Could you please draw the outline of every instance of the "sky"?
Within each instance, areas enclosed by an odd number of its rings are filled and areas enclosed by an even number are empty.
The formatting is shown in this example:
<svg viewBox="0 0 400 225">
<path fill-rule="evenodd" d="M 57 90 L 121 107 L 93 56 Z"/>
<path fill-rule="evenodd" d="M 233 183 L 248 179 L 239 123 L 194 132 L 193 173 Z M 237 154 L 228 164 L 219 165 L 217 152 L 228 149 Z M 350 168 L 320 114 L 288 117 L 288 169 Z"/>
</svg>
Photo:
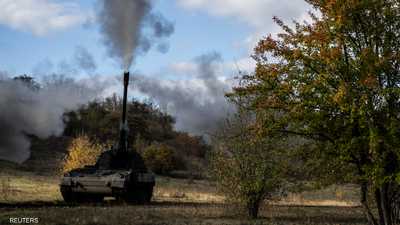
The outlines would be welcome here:
<svg viewBox="0 0 400 225">
<path fill-rule="evenodd" d="M 169 51 L 165 54 L 155 51 L 151 51 L 147 54 L 139 57 L 131 69 L 147 74 L 156 74 L 170 71 L 165 76 L 173 77 L 172 71 L 185 72 L 190 69 L 189 62 L 199 55 L 214 51 L 220 53 L 225 63 L 234 69 L 247 70 L 251 69 L 254 63 L 249 58 L 252 50 L 258 39 L 270 33 L 275 34 L 279 29 L 272 21 L 272 16 L 278 16 L 289 22 L 293 19 L 302 19 L 308 10 L 307 5 L 301 0 L 194 0 L 159 0 L 155 2 L 155 9 L 170 21 L 174 23 L 175 31 L 169 39 Z M 96 0 L 77 1 L 47 0 L 0 0 L 0 69 L 14 75 L 27 73 L 36 76 L 50 71 L 66 73 L 73 62 L 77 49 L 83 48 L 92 55 L 97 65 L 96 71 L 90 71 L 96 74 L 115 74 L 120 72 L 119 66 L 106 53 L 96 21 Z M 88 73 L 79 71 L 82 76 Z"/>
<path fill-rule="evenodd" d="M 231 110 L 225 104 L 224 94 L 232 85 L 232 78 L 240 72 L 251 72 L 256 64 L 250 57 L 257 42 L 264 36 L 277 34 L 281 29 L 273 22 L 272 17 L 276 16 L 290 24 L 292 20 L 302 21 L 307 19 L 307 13 L 310 7 L 302 0 L 153 0 L 153 12 L 159 13 L 174 25 L 174 32 L 165 40 L 168 47 L 161 52 L 153 49 L 136 57 L 130 69 L 138 84 L 138 88 L 130 92 L 137 97 L 148 97 L 155 100 L 163 109 L 177 118 L 177 128 L 199 134 L 206 133 L 208 128 L 205 124 L 219 120 Z M 110 86 L 105 95 L 120 91 L 120 86 L 108 81 L 107 78 L 122 74 L 121 66 L 107 54 L 97 17 L 99 8 L 99 0 L 0 0 L 0 74 L 7 74 L 11 76 L 26 74 L 39 78 L 53 73 L 62 74 L 78 79 L 102 78 L 102 87 Z M 206 118 L 206 122 L 198 118 Z"/>
</svg>

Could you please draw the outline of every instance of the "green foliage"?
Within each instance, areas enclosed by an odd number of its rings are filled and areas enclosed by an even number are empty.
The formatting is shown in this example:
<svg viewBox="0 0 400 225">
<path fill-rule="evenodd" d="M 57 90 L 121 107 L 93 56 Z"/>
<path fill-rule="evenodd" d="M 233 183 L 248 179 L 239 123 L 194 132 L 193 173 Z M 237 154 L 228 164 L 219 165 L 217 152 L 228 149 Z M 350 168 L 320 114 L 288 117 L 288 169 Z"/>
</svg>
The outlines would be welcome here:
<svg viewBox="0 0 400 225">
<path fill-rule="evenodd" d="M 373 0 L 369 1 L 359 0 L 307 0 L 311 5 L 320 12 L 320 16 L 311 15 L 313 21 L 309 24 L 296 23 L 293 29 L 286 25 L 279 19 L 274 18 L 284 31 L 275 38 L 269 36 L 259 42 L 255 50 L 254 58 L 257 62 L 255 73 L 244 77 L 241 87 L 235 89 L 232 100 L 246 98 L 250 100 L 248 108 L 257 112 L 261 132 L 265 136 L 280 133 L 291 135 L 299 135 L 318 142 L 309 152 L 311 159 L 317 159 L 317 165 L 324 173 L 317 175 L 325 175 L 329 171 L 343 176 L 318 176 L 322 179 L 331 179 L 331 182 L 342 181 L 341 177 L 350 178 L 361 185 L 362 193 L 361 199 L 371 223 L 376 224 L 393 224 L 400 220 L 398 209 L 399 188 L 395 178 L 400 172 L 400 138 L 400 120 L 400 78 L 399 73 L 400 53 L 400 9 L 397 0 Z M 367 191 L 375 193 L 379 217 L 375 219 L 366 202 Z"/>
<path fill-rule="evenodd" d="M 189 172 L 189 176 L 204 177 L 205 175 L 207 164 L 207 155 L 211 148 L 209 144 L 205 143 L 204 139 L 200 136 L 192 136 L 187 133 L 183 132 L 177 132 L 174 138 L 165 142 L 167 145 L 171 146 L 174 150 L 174 154 L 177 166 L 176 169 L 179 170 L 185 170 Z"/>
<path fill-rule="evenodd" d="M 178 152 L 178 154 L 180 154 L 188 156 L 193 156 L 199 158 L 204 158 L 209 150 L 209 145 L 205 143 L 205 142 L 202 136 L 192 136 L 187 133 L 183 132 L 177 132 L 173 139 L 169 140 L 168 144 L 174 147 Z"/>
<path fill-rule="evenodd" d="M 197 173 L 205 167 L 205 156 L 210 146 L 204 142 L 203 137 L 192 136 L 184 132 L 178 132 L 174 130 L 174 119 L 169 115 L 162 112 L 153 104 L 149 102 L 142 103 L 132 99 L 128 104 L 128 112 L 129 138 L 131 146 L 144 155 L 146 148 L 153 143 L 161 143 L 171 149 L 174 157 L 174 162 L 173 169 L 187 169 Z M 102 143 L 107 145 L 114 144 L 118 137 L 121 113 L 121 99 L 114 95 L 103 100 L 97 100 L 89 103 L 81 107 L 77 110 L 66 113 L 64 119 L 66 126 L 64 134 L 68 136 L 76 136 L 82 133 L 87 134 L 92 140 L 101 140 Z M 162 170 L 155 168 L 155 172 L 164 173 L 171 170 L 162 166 Z M 155 162 L 156 166 L 159 163 Z"/>
<path fill-rule="evenodd" d="M 175 158 L 174 157 L 174 152 L 172 148 L 164 144 L 153 144 L 144 149 L 143 156 L 143 158 L 147 166 L 154 172 L 160 174 L 167 174 L 171 171 L 177 167 Z"/>
<path fill-rule="evenodd" d="M 253 218 L 257 217 L 260 204 L 268 197 L 272 197 L 281 188 L 282 182 L 282 167 L 280 157 L 280 151 L 277 145 L 277 140 L 271 139 L 259 138 L 251 128 L 252 124 L 255 120 L 251 116 L 244 113 L 239 113 L 232 119 L 227 121 L 224 127 L 219 130 L 213 144 L 214 148 L 211 154 L 211 171 L 214 178 L 217 182 L 219 190 L 231 200 L 244 206 L 248 211 L 248 215 Z"/>
<path fill-rule="evenodd" d="M 193 136 L 188 133 L 180 131 L 176 131 L 174 127 L 175 119 L 170 115 L 161 111 L 155 104 L 149 101 L 140 102 L 134 99 L 130 99 L 127 104 L 128 110 L 127 116 L 129 128 L 128 138 L 130 147 L 141 153 L 152 143 L 161 143 L 168 146 L 172 149 L 174 157 L 174 169 L 183 170 L 188 170 L 189 174 L 201 175 L 206 165 L 206 154 L 211 147 L 204 141 L 202 136 Z M 79 139 L 83 133 L 88 140 L 94 142 L 107 146 L 115 144 L 119 137 L 120 122 L 121 118 L 122 99 L 115 94 L 111 96 L 103 99 L 97 99 L 80 106 L 78 109 L 64 113 L 63 120 L 65 126 L 63 137 L 74 138 Z M 39 84 L 33 77 L 25 75 L 14 77 L 16 81 L 20 82 L 33 90 L 38 91 L 42 88 L 53 86 L 67 82 L 74 82 L 72 78 L 54 75 L 44 78 Z M 61 148 L 56 148 L 64 153 L 66 145 Z M 26 134 L 30 138 L 39 139 L 33 135 Z M 34 156 L 36 149 L 32 149 Z"/>
<path fill-rule="evenodd" d="M 93 138 L 107 142 L 114 142 L 118 136 L 120 121 L 122 104 L 122 100 L 115 95 L 114 95 L 103 100 L 97 100 L 89 103 L 76 111 L 72 111 L 65 114 L 64 119 L 66 126 L 64 134 L 70 136 L 75 136 L 84 133 Z M 129 136 L 129 140 L 135 140 L 138 135 L 143 139 L 149 143 L 156 141 L 161 142 L 170 139 L 174 136 L 175 132 L 173 129 L 174 119 L 170 116 L 160 111 L 151 103 L 143 103 L 133 100 L 128 103 L 128 112 L 127 116 L 129 128 L 130 129 Z"/>
</svg>

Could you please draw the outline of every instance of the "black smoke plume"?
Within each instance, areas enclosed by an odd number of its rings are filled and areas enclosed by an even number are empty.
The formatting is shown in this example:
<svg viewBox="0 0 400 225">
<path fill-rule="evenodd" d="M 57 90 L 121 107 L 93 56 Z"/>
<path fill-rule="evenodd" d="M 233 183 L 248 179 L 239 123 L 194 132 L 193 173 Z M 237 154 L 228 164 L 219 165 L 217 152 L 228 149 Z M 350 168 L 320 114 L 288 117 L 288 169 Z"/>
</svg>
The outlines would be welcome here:
<svg viewBox="0 0 400 225">
<path fill-rule="evenodd" d="M 99 0 L 100 4 L 100 9 L 98 15 L 98 21 L 99 21 L 104 42 L 108 48 L 109 54 L 119 62 L 125 70 L 129 69 L 136 55 L 145 53 L 150 50 L 153 45 L 157 45 L 159 50 L 165 52 L 167 48 L 166 48 L 164 43 L 160 44 L 159 41 L 171 35 L 174 31 L 174 26 L 162 16 L 152 12 L 152 0 Z"/>
</svg>

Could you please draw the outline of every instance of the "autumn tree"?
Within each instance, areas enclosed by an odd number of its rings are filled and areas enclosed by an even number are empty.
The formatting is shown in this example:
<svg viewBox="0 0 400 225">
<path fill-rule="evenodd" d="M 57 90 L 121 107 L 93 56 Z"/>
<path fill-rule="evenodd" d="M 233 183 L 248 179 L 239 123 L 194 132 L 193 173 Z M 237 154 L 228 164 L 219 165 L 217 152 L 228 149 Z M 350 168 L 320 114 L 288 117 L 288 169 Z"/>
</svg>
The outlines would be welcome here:
<svg viewBox="0 0 400 225">
<path fill-rule="evenodd" d="M 208 144 L 204 142 L 203 137 L 199 136 L 194 136 L 182 131 L 176 131 L 174 126 L 175 120 L 172 116 L 160 110 L 154 103 L 147 101 L 142 102 L 132 99 L 127 103 L 128 111 L 128 120 L 129 132 L 128 137 L 130 146 L 142 154 L 144 154 L 148 146 L 151 152 L 147 153 L 148 159 L 148 163 L 155 167 L 158 173 L 166 173 L 172 170 L 186 170 L 192 173 L 201 173 L 205 165 L 205 155 L 209 148 Z M 76 137 L 84 133 L 92 140 L 98 141 L 108 146 L 115 144 L 119 134 L 119 128 L 121 116 L 122 100 L 115 93 L 112 96 L 101 99 L 97 99 L 79 107 L 77 110 L 66 112 L 63 119 L 65 124 L 64 135 L 69 136 Z M 171 150 L 174 160 L 173 167 L 168 169 L 159 169 L 158 167 L 166 168 L 163 160 L 159 160 L 155 155 L 158 153 L 153 149 L 158 149 L 158 144 L 162 144 L 162 149 L 166 149 Z M 149 161 L 154 160 L 154 162 Z"/>
<path fill-rule="evenodd" d="M 175 157 L 174 156 L 174 150 L 170 147 L 164 144 L 157 144 L 155 143 L 145 148 L 143 152 L 143 158 L 147 166 L 154 172 L 158 174 L 168 174 L 169 172 L 177 167 L 177 161 Z"/>
<path fill-rule="evenodd" d="M 395 0 L 306 0 L 318 13 L 310 13 L 311 22 L 295 22 L 292 28 L 275 17 L 275 21 L 284 29 L 277 37 L 268 36 L 261 40 L 255 49 L 254 58 L 258 63 L 254 74 L 243 77 L 242 85 L 236 88 L 230 98 L 245 97 L 250 100 L 249 108 L 257 113 L 257 118 L 264 136 L 268 136 L 277 132 L 289 135 L 298 135 L 316 141 L 315 147 L 308 151 L 312 158 L 320 158 L 316 172 L 325 171 L 341 174 L 360 184 L 361 194 L 360 199 L 370 223 L 383 225 L 398 224 L 399 220 L 400 145 L 400 95 L 400 9 L 400 2 Z M 374 214 L 371 208 L 372 202 L 378 213 Z M 375 201 L 369 202 L 368 195 L 372 195 Z"/>
<path fill-rule="evenodd" d="M 104 150 L 106 149 L 104 145 L 99 144 L 98 142 L 94 142 L 90 140 L 88 136 L 84 135 L 80 135 L 72 140 L 71 144 L 67 147 L 67 153 L 62 163 L 61 168 L 62 173 L 68 172 L 74 169 L 83 167 L 89 165 L 95 165 L 97 159 Z"/>
<path fill-rule="evenodd" d="M 216 133 L 213 139 L 213 145 L 214 149 L 211 151 L 210 162 L 211 174 L 216 183 L 220 192 L 226 196 L 229 201 L 236 203 L 244 207 L 247 211 L 247 215 L 251 218 L 257 218 L 259 209 L 265 200 L 274 197 L 280 197 L 276 194 L 281 190 L 283 180 L 282 173 L 284 166 L 281 160 L 283 149 L 278 147 L 280 142 L 275 139 L 259 137 L 255 132 L 254 127 L 254 115 L 243 110 L 242 110 L 224 123 Z"/>
</svg>

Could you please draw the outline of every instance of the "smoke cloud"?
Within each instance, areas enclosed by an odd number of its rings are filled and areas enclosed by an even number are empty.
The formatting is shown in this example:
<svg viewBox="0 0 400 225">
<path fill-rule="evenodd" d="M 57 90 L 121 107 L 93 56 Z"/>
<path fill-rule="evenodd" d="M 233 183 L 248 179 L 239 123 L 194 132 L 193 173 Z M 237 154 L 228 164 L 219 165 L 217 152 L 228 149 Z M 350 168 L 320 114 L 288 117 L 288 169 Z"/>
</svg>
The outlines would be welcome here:
<svg viewBox="0 0 400 225">
<path fill-rule="evenodd" d="M 96 72 L 97 68 L 97 64 L 94 57 L 85 47 L 79 45 L 75 47 L 74 54 L 70 57 L 65 58 L 55 64 L 48 58 L 43 59 L 36 64 L 31 71 L 33 75 L 38 76 L 49 76 L 56 73 L 57 74 L 76 76 L 84 73 L 88 75 L 92 75 Z"/>
<path fill-rule="evenodd" d="M 52 70 L 54 69 L 54 65 L 52 61 L 48 58 L 45 58 L 37 63 L 32 70 L 32 74 L 36 75 L 40 74 L 41 75 L 49 75 Z"/>
<path fill-rule="evenodd" d="M 110 56 L 116 59 L 122 65 L 123 69 L 128 70 L 137 54 L 143 54 L 149 51 L 154 44 L 159 46 L 157 48 L 162 52 L 166 52 L 165 44 L 158 45 L 158 43 L 158 42 L 169 36 L 174 32 L 174 28 L 173 24 L 166 20 L 162 15 L 158 14 L 152 13 L 152 0 L 100 0 L 100 10 L 98 14 L 98 21 L 99 21 L 104 42 L 108 49 Z"/>
<path fill-rule="evenodd" d="M 216 129 L 218 125 L 226 116 L 234 111 L 234 107 L 225 99 L 225 93 L 231 90 L 231 84 L 225 80 L 221 79 L 218 72 L 222 62 L 221 57 L 218 53 L 210 53 L 199 57 L 195 59 L 195 78 L 177 81 L 162 80 L 138 75 L 133 76 L 134 87 L 130 88 L 136 88 L 141 92 L 157 102 L 163 110 L 165 110 L 176 118 L 176 129 L 183 130 L 198 135 L 202 135 L 211 133 Z"/>
<path fill-rule="evenodd" d="M 35 135 L 41 138 L 45 138 L 54 135 L 59 135 L 63 132 L 64 126 L 62 119 L 63 113 L 68 110 L 74 110 L 80 105 L 94 98 L 98 95 L 97 91 L 75 81 L 61 76 L 48 76 L 40 89 L 34 88 L 25 82 L 0 76 L 0 128 L 0 159 L 21 163 L 30 157 L 30 143 L 26 134 Z"/>
<path fill-rule="evenodd" d="M 75 52 L 74 56 L 75 62 L 78 66 L 78 67 L 84 71 L 88 74 L 92 74 L 96 71 L 97 67 L 96 63 L 93 56 L 91 55 L 87 49 L 81 46 L 77 46 L 75 50 Z"/>
</svg>

